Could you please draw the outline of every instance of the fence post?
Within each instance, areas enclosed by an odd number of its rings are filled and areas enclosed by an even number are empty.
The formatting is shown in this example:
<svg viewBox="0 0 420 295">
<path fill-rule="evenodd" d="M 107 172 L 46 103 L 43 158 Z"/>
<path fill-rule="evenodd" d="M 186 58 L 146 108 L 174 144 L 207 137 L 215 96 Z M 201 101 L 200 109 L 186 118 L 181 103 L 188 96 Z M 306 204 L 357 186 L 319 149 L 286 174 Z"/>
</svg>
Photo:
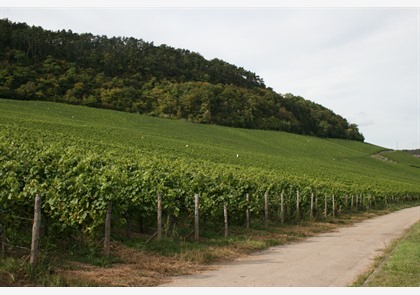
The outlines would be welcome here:
<svg viewBox="0 0 420 295">
<path fill-rule="evenodd" d="M 195 197 L 195 202 L 194 219 L 194 228 L 195 240 L 198 241 L 199 237 L 199 194 L 195 194 L 194 199 Z"/>
<path fill-rule="evenodd" d="M 110 244 L 111 226 L 111 217 L 112 207 L 112 203 L 111 201 L 108 205 L 106 216 L 105 224 L 105 228 L 104 247 L 104 255 L 108 256 L 110 253 Z"/>
<path fill-rule="evenodd" d="M 324 207 L 324 217 L 327 218 L 328 213 L 327 211 L 328 207 L 327 198 L 327 194 L 325 194 Z"/>
<path fill-rule="evenodd" d="M 313 220 L 314 218 L 314 194 L 315 193 L 311 192 L 311 202 L 310 215 L 310 219 Z"/>
<path fill-rule="evenodd" d="M 299 190 L 297 190 L 296 205 L 297 206 L 296 210 L 296 214 L 297 222 L 301 221 L 300 220 L 300 195 Z"/>
<path fill-rule="evenodd" d="M 332 198 L 332 214 L 334 218 L 336 215 L 335 200 L 335 196 L 333 193 Z"/>
<path fill-rule="evenodd" d="M 38 261 L 38 252 L 39 240 L 39 236 L 41 221 L 41 197 L 37 194 L 35 198 L 34 218 L 32 230 L 31 254 L 30 259 L 30 263 L 35 265 Z"/>
<path fill-rule="evenodd" d="M 268 192 L 267 190 L 264 194 L 264 223 L 265 227 L 269 226 L 268 225 Z"/>
<path fill-rule="evenodd" d="M 247 193 L 246 196 L 246 207 L 247 205 L 246 210 L 246 229 L 249 229 L 250 225 L 250 217 L 249 200 L 249 193 Z"/>
<path fill-rule="evenodd" d="M 285 219 L 284 204 L 284 190 L 282 190 L 280 197 L 280 218 L 281 224 L 284 224 Z"/>
<path fill-rule="evenodd" d="M 228 237 L 228 217 L 227 206 L 228 205 L 224 204 L 224 236 L 227 237 Z"/>
<path fill-rule="evenodd" d="M 162 197 L 161 193 L 157 193 L 157 240 L 161 240 L 162 236 Z"/>
</svg>

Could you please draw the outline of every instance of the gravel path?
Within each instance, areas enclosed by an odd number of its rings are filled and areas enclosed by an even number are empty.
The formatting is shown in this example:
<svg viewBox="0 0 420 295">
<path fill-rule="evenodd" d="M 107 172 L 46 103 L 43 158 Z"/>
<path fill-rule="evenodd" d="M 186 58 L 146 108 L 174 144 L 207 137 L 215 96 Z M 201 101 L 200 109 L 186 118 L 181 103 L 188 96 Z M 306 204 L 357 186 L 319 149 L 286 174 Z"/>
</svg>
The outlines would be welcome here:
<svg viewBox="0 0 420 295">
<path fill-rule="evenodd" d="M 368 270 L 376 256 L 380 255 L 385 247 L 402 235 L 405 230 L 420 220 L 420 206 L 398 211 L 387 215 L 376 217 L 348 227 L 342 228 L 335 232 L 321 234 L 315 237 L 308 238 L 301 242 L 274 247 L 262 252 L 236 260 L 230 263 L 218 264 L 216 269 L 196 275 L 175 277 L 171 283 L 165 284 L 159 287 L 289 287 L 346 287 L 356 280 L 358 276 Z"/>
</svg>

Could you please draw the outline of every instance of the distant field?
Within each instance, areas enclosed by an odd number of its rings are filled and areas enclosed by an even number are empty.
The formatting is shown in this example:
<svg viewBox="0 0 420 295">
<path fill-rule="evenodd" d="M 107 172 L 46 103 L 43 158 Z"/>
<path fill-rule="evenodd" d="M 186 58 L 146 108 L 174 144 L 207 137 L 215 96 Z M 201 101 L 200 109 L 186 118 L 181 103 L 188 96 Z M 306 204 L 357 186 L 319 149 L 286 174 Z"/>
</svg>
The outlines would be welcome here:
<svg viewBox="0 0 420 295">
<path fill-rule="evenodd" d="M 381 147 L 353 141 L 333 139 L 324 139 L 281 132 L 250 130 L 195 124 L 173 120 L 156 118 L 135 114 L 45 102 L 0 100 L 0 122 L 3 127 L 13 128 L 15 127 L 24 128 L 34 134 L 41 133 L 52 141 L 61 138 L 67 139 L 74 137 L 80 140 L 111 148 L 115 148 L 123 152 L 147 153 L 170 159 L 176 158 L 188 161 L 204 160 L 216 163 L 237 165 L 246 168 L 252 167 L 272 171 L 276 174 L 291 174 L 301 177 L 306 177 L 349 184 L 362 183 L 378 186 L 406 186 L 411 189 L 420 189 L 418 182 L 420 178 L 420 160 L 402 152 L 391 152 L 383 155 L 395 161 L 381 161 L 370 156 L 385 149 Z"/>
</svg>

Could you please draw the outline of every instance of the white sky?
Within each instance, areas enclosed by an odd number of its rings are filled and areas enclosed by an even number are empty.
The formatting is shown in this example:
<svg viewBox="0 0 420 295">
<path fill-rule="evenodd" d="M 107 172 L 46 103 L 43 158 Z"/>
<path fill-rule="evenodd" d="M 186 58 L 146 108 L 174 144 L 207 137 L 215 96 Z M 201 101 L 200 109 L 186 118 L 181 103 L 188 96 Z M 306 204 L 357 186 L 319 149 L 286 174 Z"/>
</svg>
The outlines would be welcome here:
<svg viewBox="0 0 420 295">
<path fill-rule="evenodd" d="M 264 79 L 266 85 L 281 93 L 293 93 L 320 104 L 358 125 L 367 142 L 393 149 L 411 149 L 420 148 L 419 50 L 419 8 L 411 1 L 380 1 L 380 6 L 369 0 L 355 6 L 344 0 L 345 6 L 338 6 L 329 1 L 306 1 L 222 1 L 204 1 L 199 4 L 189 1 L 118 1 L 65 1 L 59 5 L 50 1 L 40 1 L 35 5 L 28 1 L 0 1 L 0 17 L 16 22 L 24 22 L 51 30 L 69 29 L 78 33 L 88 32 L 97 35 L 136 37 L 158 45 L 163 44 L 200 53 L 207 59 L 218 58 L 255 73 Z"/>
</svg>

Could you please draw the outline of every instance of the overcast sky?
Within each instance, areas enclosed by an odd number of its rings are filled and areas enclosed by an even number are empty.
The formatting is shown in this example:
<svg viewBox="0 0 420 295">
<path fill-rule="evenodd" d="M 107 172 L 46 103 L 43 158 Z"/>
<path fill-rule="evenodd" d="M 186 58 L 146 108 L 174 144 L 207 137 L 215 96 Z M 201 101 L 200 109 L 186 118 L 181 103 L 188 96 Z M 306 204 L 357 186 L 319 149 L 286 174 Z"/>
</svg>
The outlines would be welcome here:
<svg viewBox="0 0 420 295">
<path fill-rule="evenodd" d="M 225 61 L 253 72 L 262 77 L 266 85 L 281 93 L 291 93 L 320 104 L 343 116 L 350 122 L 358 125 L 367 142 L 393 149 L 411 149 L 420 148 L 419 64 L 419 9 L 415 7 L 354 7 L 324 8 L 294 7 L 248 8 L 231 5 L 231 8 L 210 7 L 170 8 L 162 6 L 158 8 L 133 7 L 129 8 L 59 8 L 25 7 L 13 8 L 4 6 L 0 10 L 0 17 L 16 22 L 24 22 L 51 30 L 69 29 L 78 33 L 88 32 L 97 35 L 136 37 L 158 45 L 163 44 L 200 53 L 207 59 L 219 58 Z"/>
</svg>

